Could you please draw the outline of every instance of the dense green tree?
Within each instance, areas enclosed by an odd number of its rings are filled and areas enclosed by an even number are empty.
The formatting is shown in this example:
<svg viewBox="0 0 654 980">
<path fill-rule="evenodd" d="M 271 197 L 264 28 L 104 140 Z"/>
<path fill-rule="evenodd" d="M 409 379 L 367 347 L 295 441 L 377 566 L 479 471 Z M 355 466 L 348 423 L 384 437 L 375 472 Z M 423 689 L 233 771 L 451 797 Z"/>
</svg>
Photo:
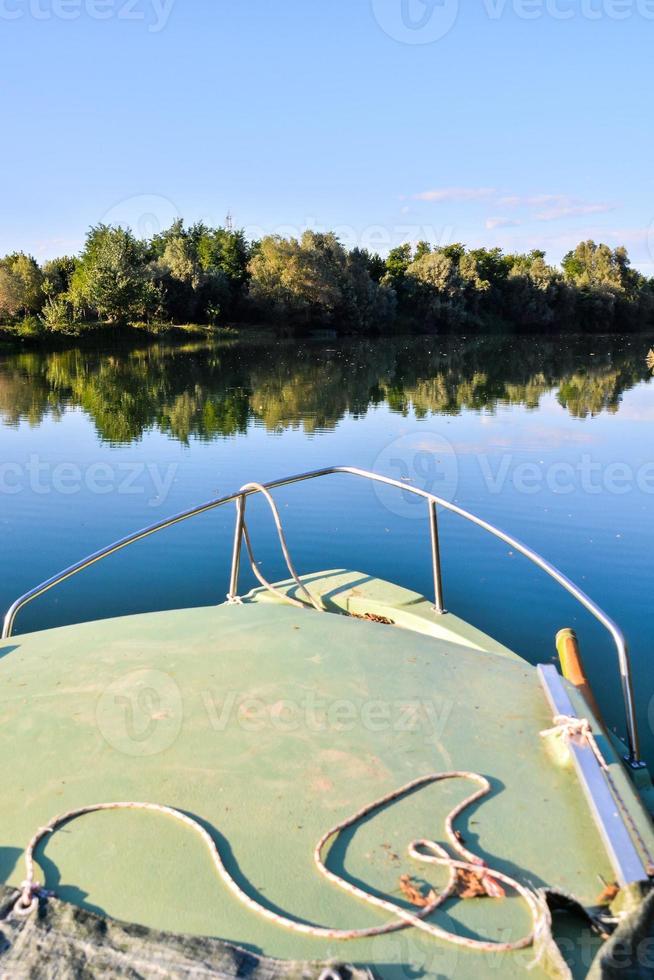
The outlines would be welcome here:
<svg viewBox="0 0 654 980">
<path fill-rule="evenodd" d="M 40 310 L 43 300 L 43 274 L 34 258 L 23 253 L 13 253 L 0 260 L 0 315 L 6 319 L 21 315 L 25 316 L 36 313 Z"/>
<path fill-rule="evenodd" d="M 624 288 L 624 277 L 628 262 L 627 254 L 625 248 L 620 248 L 613 250 L 608 246 L 603 244 L 596 245 L 594 241 L 586 241 L 581 243 L 564 257 L 562 265 L 566 278 L 581 287 L 597 287 L 620 291 Z"/>
<path fill-rule="evenodd" d="M 348 253 L 334 234 L 306 231 L 300 240 L 268 236 L 261 241 L 250 263 L 250 297 L 259 314 L 273 319 L 338 326 L 353 330 L 377 328 L 390 319 L 394 309 L 394 293 L 388 284 L 376 282 L 371 274 L 369 253 L 358 249 Z"/>
<path fill-rule="evenodd" d="M 371 253 L 368 249 L 356 248 L 352 252 L 364 257 L 366 263 L 368 272 L 372 280 L 376 283 L 380 283 L 386 273 L 386 261 L 377 253 Z"/>
<path fill-rule="evenodd" d="M 74 309 L 66 294 L 47 297 L 40 315 L 40 320 L 45 330 L 51 333 L 58 333 L 75 335 L 80 332 L 81 326 Z"/>
<path fill-rule="evenodd" d="M 510 257 L 504 255 L 500 247 L 490 249 L 482 248 L 470 250 L 469 254 L 474 258 L 480 277 L 489 282 L 491 290 L 500 288 L 507 280 L 511 267 Z"/>
<path fill-rule="evenodd" d="M 381 283 L 386 271 L 386 261 L 377 253 L 368 253 L 368 267 L 371 278 L 377 283 Z"/>
<path fill-rule="evenodd" d="M 567 309 L 565 302 L 566 291 L 562 276 L 558 271 L 546 263 L 544 252 L 535 250 L 527 254 L 511 256 L 511 268 L 507 282 L 506 297 L 506 316 L 508 320 L 515 318 L 527 329 L 546 329 L 566 315 Z"/>
<path fill-rule="evenodd" d="M 425 253 L 411 263 L 406 273 L 406 295 L 409 299 L 411 311 L 421 322 L 430 327 L 439 322 L 447 325 L 453 322 L 457 297 L 457 273 L 455 261 L 441 250 Z"/>
<path fill-rule="evenodd" d="M 146 247 L 127 229 L 99 224 L 90 230 L 79 263 L 72 276 L 70 291 L 70 298 L 76 308 L 92 311 L 102 320 L 112 323 L 118 323 L 145 316 L 155 300 L 155 292 L 145 273 Z"/>
<path fill-rule="evenodd" d="M 628 294 L 631 279 L 628 256 L 624 248 L 612 249 L 607 245 L 590 240 L 581 243 L 564 257 L 562 266 L 566 281 L 575 289 L 575 312 L 578 320 L 584 328 L 606 329 L 616 320 L 628 320 L 634 298 Z"/>
<path fill-rule="evenodd" d="M 177 322 L 190 322 L 201 317 L 199 293 L 203 280 L 203 275 L 198 261 L 196 249 L 192 240 L 182 229 L 180 233 L 167 237 L 163 246 L 163 252 L 160 258 L 148 267 L 149 274 L 159 293 L 161 313 L 169 320 Z"/>
<path fill-rule="evenodd" d="M 214 323 L 227 315 L 236 316 L 248 281 L 248 266 L 250 251 L 243 232 L 221 228 L 213 229 L 200 222 L 186 228 L 180 219 L 168 229 L 154 237 L 150 245 L 151 273 L 163 290 L 163 316 L 177 322 L 197 321 Z"/>
<path fill-rule="evenodd" d="M 257 312 L 274 320 L 280 320 L 286 317 L 303 315 L 308 305 L 304 297 L 305 285 L 299 242 L 295 239 L 286 239 L 274 235 L 264 237 L 259 243 L 249 266 L 250 282 L 250 297 Z"/>
<path fill-rule="evenodd" d="M 243 231 L 239 230 L 228 230 L 224 228 L 204 230 L 198 241 L 198 257 L 203 270 L 207 273 L 219 272 L 226 276 L 231 286 L 236 289 L 244 285 L 248 279 L 248 265 L 250 258 L 250 250 Z"/>
<path fill-rule="evenodd" d="M 13 271 L 11 261 L 4 259 L 0 261 L 0 319 L 5 320 L 13 318 L 21 310 L 23 294 L 20 281 Z"/>
<path fill-rule="evenodd" d="M 410 265 L 407 271 L 407 276 L 434 294 L 438 298 L 450 297 L 454 292 L 454 284 L 455 262 L 443 251 L 424 253 Z"/>
<path fill-rule="evenodd" d="M 430 251 L 418 250 L 415 258 L 406 272 L 406 281 L 410 284 L 408 292 L 413 312 L 429 323 L 440 321 L 446 324 L 462 323 L 478 315 L 480 297 L 489 288 L 489 284 L 481 275 L 477 259 L 459 244 Z"/>
<path fill-rule="evenodd" d="M 345 322 L 353 329 L 359 332 L 380 329 L 394 319 L 396 305 L 396 298 L 394 290 L 375 279 L 371 273 L 370 255 L 364 250 L 355 249 L 347 255 L 346 270 L 342 285 L 342 315 Z"/>
<path fill-rule="evenodd" d="M 430 254 L 432 250 L 431 246 L 428 242 L 424 241 L 419 241 L 416 246 L 415 251 L 413 255 L 413 260 L 414 262 Z"/>
<path fill-rule="evenodd" d="M 43 291 L 46 297 L 51 299 L 68 293 L 74 273 L 79 261 L 76 257 L 65 256 L 44 262 L 43 267 Z"/>
<path fill-rule="evenodd" d="M 162 258 L 169 242 L 173 239 L 186 236 L 187 232 L 185 228 L 183 219 L 176 219 L 170 227 L 154 235 L 147 245 L 147 257 L 151 260 L 156 260 Z"/>
<path fill-rule="evenodd" d="M 413 253 L 411 245 L 407 243 L 390 250 L 389 254 L 386 261 L 386 274 L 389 285 L 397 289 L 402 286 L 407 271 L 413 259 Z"/>
</svg>

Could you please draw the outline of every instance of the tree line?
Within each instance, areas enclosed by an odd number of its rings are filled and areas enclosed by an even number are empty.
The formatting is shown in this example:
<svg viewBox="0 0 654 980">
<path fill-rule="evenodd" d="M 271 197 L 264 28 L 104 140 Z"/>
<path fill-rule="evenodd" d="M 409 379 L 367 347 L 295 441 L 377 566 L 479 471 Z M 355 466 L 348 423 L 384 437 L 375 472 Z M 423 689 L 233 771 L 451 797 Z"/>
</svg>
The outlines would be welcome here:
<svg viewBox="0 0 654 980">
<path fill-rule="evenodd" d="M 631 267 L 627 250 L 585 240 L 565 256 L 559 269 L 547 263 L 544 252 L 505 253 L 499 248 L 467 249 L 462 243 L 434 248 L 427 242 L 397 246 L 384 258 L 363 248 L 346 249 L 334 234 L 307 231 L 299 238 L 271 235 L 251 243 L 242 231 L 196 223 L 188 227 L 181 220 L 148 240 L 137 239 L 128 228 L 100 224 L 90 229 L 82 253 L 39 263 L 30 255 L 15 252 L 0 259 L 0 320 L 5 332 L 21 335 L 78 334 L 92 327 L 138 326 L 156 333 L 184 323 L 217 327 L 235 324 L 271 324 L 299 331 L 322 326 L 348 335 L 410 330 L 447 332 L 507 327 L 526 331 L 580 329 L 600 332 L 643 328 L 654 322 L 654 281 Z"/>
</svg>

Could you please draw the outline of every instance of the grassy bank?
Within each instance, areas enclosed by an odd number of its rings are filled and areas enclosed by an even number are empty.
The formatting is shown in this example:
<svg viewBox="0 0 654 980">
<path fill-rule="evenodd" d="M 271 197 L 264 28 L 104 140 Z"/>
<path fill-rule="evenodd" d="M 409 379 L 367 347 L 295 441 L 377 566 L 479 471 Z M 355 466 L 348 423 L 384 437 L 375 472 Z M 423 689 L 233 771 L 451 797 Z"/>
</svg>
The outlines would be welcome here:
<svg viewBox="0 0 654 980">
<path fill-rule="evenodd" d="M 138 322 L 118 324 L 110 324 L 99 321 L 77 322 L 67 330 L 51 330 L 35 317 L 30 317 L 13 324 L 0 324 L 0 344 L 7 346 L 25 345 L 30 346 L 77 346 L 87 340 L 93 342 L 107 340 L 133 340 L 141 336 L 149 338 L 176 339 L 194 338 L 221 339 L 237 337 L 242 328 L 229 325 L 178 324 L 159 322 Z"/>
</svg>

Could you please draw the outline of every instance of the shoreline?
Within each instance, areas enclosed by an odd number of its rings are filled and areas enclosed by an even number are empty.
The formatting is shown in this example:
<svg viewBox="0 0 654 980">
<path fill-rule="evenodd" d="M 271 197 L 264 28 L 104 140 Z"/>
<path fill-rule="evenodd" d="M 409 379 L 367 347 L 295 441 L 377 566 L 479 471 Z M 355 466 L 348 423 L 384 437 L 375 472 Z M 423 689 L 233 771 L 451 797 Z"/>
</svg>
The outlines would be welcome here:
<svg viewBox="0 0 654 980">
<path fill-rule="evenodd" d="M 202 324 L 112 324 L 92 322 L 79 324 L 80 329 L 73 332 L 45 330 L 21 333 L 15 326 L 0 325 L 0 350 L 18 350 L 22 348 L 62 350 L 115 342 L 121 343 L 141 340 L 147 344 L 159 341 L 179 342 L 190 341 L 233 341 L 277 338 L 290 341 L 349 340 L 387 340 L 405 337 L 432 337 L 441 340 L 482 340 L 494 337 L 545 337 L 558 338 L 585 337 L 589 338 L 650 337 L 654 347 L 654 328 L 646 323 L 633 327 L 618 326 L 608 330 L 605 325 L 596 330 L 585 329 L 578 325 L 562 325 L 557 329 L 547 331 L 522 324 L 499 322 L 461 325 L 458 330 L 451 327 L 426 329 L 425 326 L 404 321 L 390 328 L 362 331 L 340 331 L 332 327 L 306 325 L 301 328 L 272 323 L 235 323 L 217 326 Z"/>
</svg>

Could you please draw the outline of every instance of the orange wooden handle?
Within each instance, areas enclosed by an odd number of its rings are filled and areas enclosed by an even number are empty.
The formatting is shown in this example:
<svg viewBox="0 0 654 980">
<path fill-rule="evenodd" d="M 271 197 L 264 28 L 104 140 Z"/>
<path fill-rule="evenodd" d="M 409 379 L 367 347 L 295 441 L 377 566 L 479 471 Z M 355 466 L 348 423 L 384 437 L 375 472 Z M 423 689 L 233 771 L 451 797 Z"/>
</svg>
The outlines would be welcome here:
<svg viewBox="0 0 654 980">
<path fill-rule="evenodd" d="M 573 684 L 583 695 L 591 710 L 599 722 L 603 723 L 601 714 L 585 670 L 577 636 L 573 629 L 567 628 L 560 631 L 556 637 L 556 644 L 563 676 Z"/>
</svg>

